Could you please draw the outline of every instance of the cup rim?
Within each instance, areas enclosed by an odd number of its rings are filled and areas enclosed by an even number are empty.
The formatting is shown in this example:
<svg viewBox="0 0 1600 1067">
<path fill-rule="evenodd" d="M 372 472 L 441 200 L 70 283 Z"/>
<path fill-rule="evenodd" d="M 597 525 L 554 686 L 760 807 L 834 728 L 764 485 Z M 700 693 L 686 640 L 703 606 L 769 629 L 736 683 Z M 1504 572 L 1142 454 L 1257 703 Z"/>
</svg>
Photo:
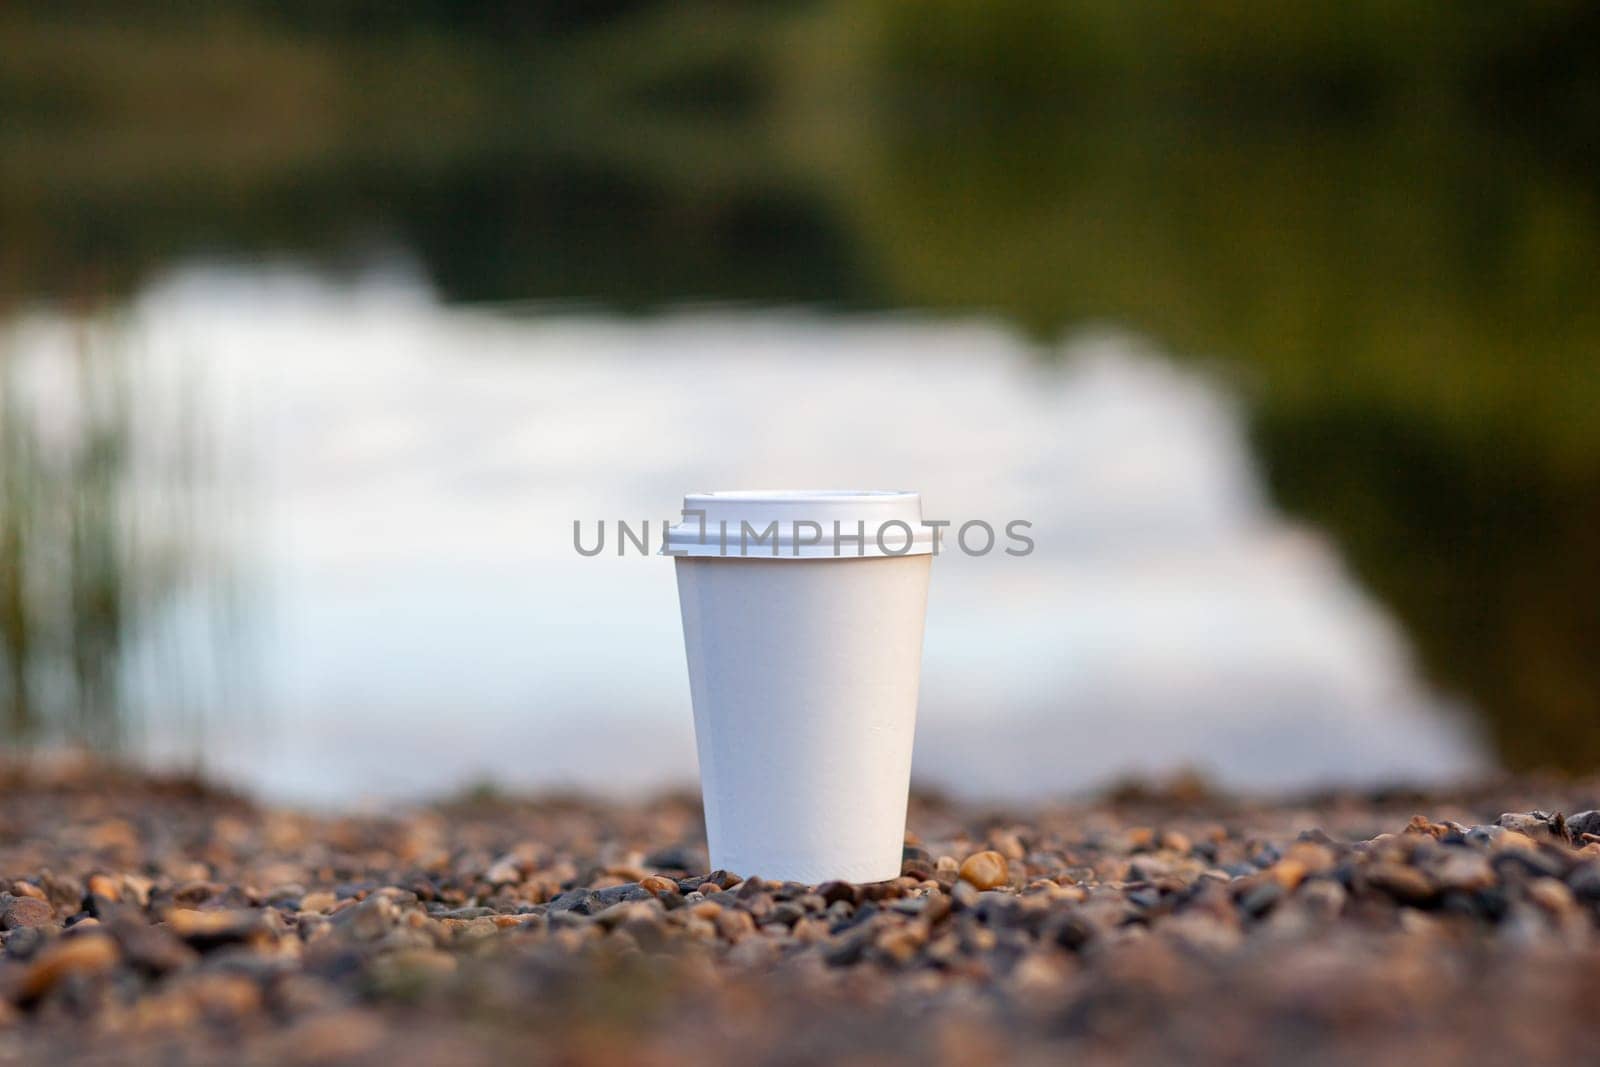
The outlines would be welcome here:
<svg viewBox="0 0 1600 1067">
<path fill-rule="evenodd" d="M 851 489 L 783 490 L 775 489 L 755 489 L 751 490 L 729 490 L 688 493 L 686 499 L 712 498 L 729 501 L 760 503 L 764 502 L 783 503 L 794 501 L 829 501 L 918 495 L 912 490 Z"/>
<path fill-rule="evenodd" d="M 661 554 L 680 557 L 830 559 L 933 554 L 933 530 L 922 522 L 920 494 L 916 491 L 889 489 L 733 489 L 688 494 L 684 499 L 684 521 L 667 527 Z"/>
</svg>

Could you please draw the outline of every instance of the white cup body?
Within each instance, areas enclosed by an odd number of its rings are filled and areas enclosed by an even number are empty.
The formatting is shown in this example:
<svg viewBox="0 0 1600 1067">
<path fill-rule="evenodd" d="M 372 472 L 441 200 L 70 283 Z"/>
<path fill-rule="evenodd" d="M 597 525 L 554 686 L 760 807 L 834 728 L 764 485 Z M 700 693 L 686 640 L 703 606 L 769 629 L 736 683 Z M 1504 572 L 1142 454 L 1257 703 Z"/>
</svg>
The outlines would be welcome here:
<svg viewBox="0 0 1600 1067">
<path fill-rule="evenodd" d="M 680 557 L 676 561 L 711 864 L 746 877 L 814 883 L 834 879 L 864 882 L 894 878 L 900 874 L 931 555 L 787 559 Z"/>
</svg>

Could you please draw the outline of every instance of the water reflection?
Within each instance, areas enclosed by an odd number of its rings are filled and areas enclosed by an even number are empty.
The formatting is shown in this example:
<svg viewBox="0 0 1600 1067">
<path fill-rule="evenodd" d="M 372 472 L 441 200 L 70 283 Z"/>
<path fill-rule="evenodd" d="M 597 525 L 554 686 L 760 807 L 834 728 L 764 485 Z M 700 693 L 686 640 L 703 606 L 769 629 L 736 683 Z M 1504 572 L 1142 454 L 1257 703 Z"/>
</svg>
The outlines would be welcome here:
<svg viewBox="0 0 1600 1067">
<path fill-rule="evenodd" d="M 996 322 L 705 310 L 634 321 L 591 315 L 516 316 L 441 307 L 427 290 L 392 278 L 344 288 L 293 272 L 196 270 L 178 274 L 139 299 L 129 319 L 151 353 L 208 352 L 207 395 L 251 446 L 259 620 L 250 648 L 270 716 L 215 724 L 207 758 L 223 774 L 299 799 L 433 791 L 485 776 L 516 783 L 641 786 L 680 781 L 693 774 L 690 720 L 670 564 L 660 559 L 579 558 L 571 547 L 571 520 L 668 518 L 685 488 L 770 483 L 918 484 L 933 516 L 1032 519 L 1040 548 L 1031 558 L 941 558 L 930 611 L 918 774 L 943 787 L 994 794 L 1080 789 L 1129 769 L 1201 768 L 1237 784 L 1452 774 L 1480 764 L 1465 728 L 1415 676 L 1403 635 L 1350 578 L 1326 539 L 1285 519 L 1264 500 L 1239 409 L 1220 387 L 1123 334 L 1080 334 L 1048 358 Z"/>
<path fill-rule="evenodd" d="M 323 309 L 346 296 L 267 266 L 288 261 L 337 283 L 395 269 L 448 306 L 514 303 L 593 309 L 591 317 L 540 320 L 540 329 L 681 330 L 685 304 L 915 312 L 919 345 L 937 345 L 931 314 L 1003 365 L 903 366 L 909 382 L 949 373 L 1008 385 L 976 447 L 998 449 L 1069 341 L 1106 322 L 1148 339 L 1171 361 L 1234 395 L 1273 507 L 1318 531 L 1404 632 L 1433 688 L 1474 708 L 1498 758 L 1515 767 L 1600 765 L 1600 572 L 1590 560 L 1600 498 L 1600 305 L 1590 296 L 1600 265 L 1594 5 L 1559 2 L 1528 9 L 1427 1 L 1404 5 L 1252 6 L 1179 15 L 1150 3 L 734 2 L 706 11 L 636 0 L 600 5 L 278 5 L 216 0 L 218 19 L 192 19 L 182 6 L 19 3 L 0 26 L 0 297 L 10 309 L 83 296 L 157 306 L 199 287 L 187 310 L 226 349 L 225 313 L 256 330 L 258 300 Z M 812 318 L 818 367 L 879 365 L 836 338 L 866 321 Z M 331 366 L 285 390 L 373 410 L 356 377 Z M 748 351 L 718 379 L 762 381 L 768 319 L 723 318 L 717 329 L 748 323 Z M 371 423 L 351 449 L 386 483 L 393 425 Z M 632 423 L 573 399 L 592 421 L 544 441 L 552 451 Z M 216 269 L 166 283 L 168 271 L 196 260 L 242 264 L 243 290 L 216 289 Z M 520 481 L 516 466 L 451 471 L 483 488 Z M 449 349 L 474 316 L 449 312 L 425 329 Z M 833 425 L 793 411 L 775 422 L 803 436 Z M 550 493 L 581 493 L 587 483 L 548 469 Z M 770 374 L 787 391 L 804 379 L 788 364 Z M 653 332 L 637 363 L 659 361 Z M 611 315 L 669 315 L 634 325 Z"/>
<path fill-rule="evenodd" d="M 242 530 L 238 501 L 230 498 L 229 452 L 216 430 L 220 412 L 197 401 L 194 368 L 187 360 L 167 358 L 160 368 L 139 353 L 140 336 L 114 317 L 19 316 L 0 331 L 0 747 L 78 745 L 112 753 L 151 742 L 145 712 L 158 716 L 157 734 L 189 738 L 173 755 L 198 760 L 202 707 L 223 704 L 224 636 L 232 630 L 235 583 L 230 544 Z"/>
</svg>

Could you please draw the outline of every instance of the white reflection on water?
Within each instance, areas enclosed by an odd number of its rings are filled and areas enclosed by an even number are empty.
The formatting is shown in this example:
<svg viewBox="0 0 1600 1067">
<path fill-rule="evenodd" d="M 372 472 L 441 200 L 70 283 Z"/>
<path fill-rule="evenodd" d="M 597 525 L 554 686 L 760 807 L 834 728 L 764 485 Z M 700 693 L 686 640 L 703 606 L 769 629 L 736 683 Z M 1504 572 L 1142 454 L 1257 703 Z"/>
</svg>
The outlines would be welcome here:
<svg viewBox="0 0 1600 1067">
<path fill-rule="evenodd" d="M 704 310 L 640 320 L 570 313 L 520 316 L 441 308 L 424 288 L 392 281 L 336 287 L 294 272 L 200 270 L 178 274 L 137 301 L 129 326 L 152 355 L 204 354 L 208 395 L 230 413 L 230 436 L 252 443 L 246 468 L 262 525 L 249 547 L 260 593 L 248 654 L 267 715 L 223 720 L 209 732 L 209 765 L 274 796 L 308 801 L 435 793 L 475 780 L 629 790 L 692 780 L 695 760 L 671 563 L 661 559 L 578 558 L 571 545 L 572 520 L 669 518 L 686 489 L 836 485 L 920 488 L 930 518 L 1031 519 L 1039 550 L 1028 559 L 941 557 L 931 596 L 916 770 L 921 780 L 963 792 L 1008 797 L 1082 790 L 1127 771 L 1198 767 L 1233 785 L 1261 787 L 1455 774 L 1481 765 L 1474 743 L 1415 675 L 1402 634 L 1345 571 L 1328 541 L 1271 510 L 1244 440 L 1240 412 L 1217 387 L 1120 335 L 1080 336 L 1049 364 L 993 322 Z"/>
</svg>

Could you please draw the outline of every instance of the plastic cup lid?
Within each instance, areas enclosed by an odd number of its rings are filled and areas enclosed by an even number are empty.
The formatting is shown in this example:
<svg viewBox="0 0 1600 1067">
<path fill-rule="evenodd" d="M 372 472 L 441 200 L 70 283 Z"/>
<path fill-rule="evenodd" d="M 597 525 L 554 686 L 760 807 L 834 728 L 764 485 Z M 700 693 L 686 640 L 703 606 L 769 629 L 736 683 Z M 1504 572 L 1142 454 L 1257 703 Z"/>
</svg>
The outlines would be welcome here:
<svg viewBox="0 0 1600 1067">
<path fill-rule="evenodd" d="M 747 490 L 694 493 L 684 496 L 683 520 L 669 527 L 662 555 L 747 559 L 840 559 L 933 554 L 933 528 L 922 525 L 920 496 L 917 492 L 893 490 Z"/>
</svg>

